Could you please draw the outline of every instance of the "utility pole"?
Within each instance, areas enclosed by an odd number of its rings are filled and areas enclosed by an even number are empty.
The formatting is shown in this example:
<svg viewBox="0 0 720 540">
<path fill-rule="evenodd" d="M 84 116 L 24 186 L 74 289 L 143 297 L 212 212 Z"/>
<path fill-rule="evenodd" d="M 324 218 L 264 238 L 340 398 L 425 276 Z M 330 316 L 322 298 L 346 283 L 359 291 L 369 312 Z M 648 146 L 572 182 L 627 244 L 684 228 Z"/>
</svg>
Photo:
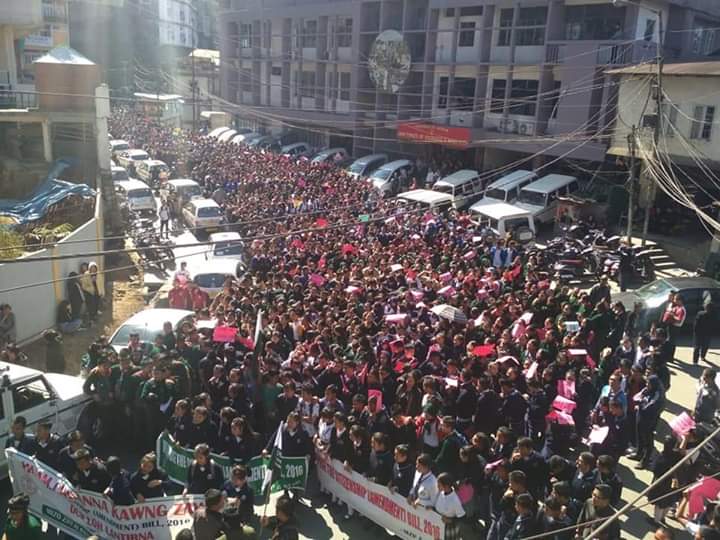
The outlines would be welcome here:
<svg viewBox="0 0 720 540">
<path fill-rule="evenodd" d="M 628 143 L 630 155 L 630 174 L 628 191 L 627 234 L 627 241 L 630 246 L 632 242 L 632 233 L 634 214 L 634 205 L 636 178 L 635 171 L 636 173 L 636 126 L 632 124 L 631 132 L 628 136 Z"/>
<path fill-rule="evenodd" d="M 653 136 L 654 146 L 653 158 L 659 163 L 661 157 L 658 145 L 661 136 L 663 132 L 662 127 L 663 113 L 662 109 L 663 101 L 663 80 L 662 75 L 664 59 L 663 50 L 663 25 L 662 10 L 657 10 L 656 13 L 658 17 L 658 39 L 656 61 L 657 69 L 655 95 L 657 110 Z M 644 218 L 642 238 L 642 247 L 646 246 L 649 222 L 650 206 L 654 204 L 656 187 L 655 182 L 651 180 L 649 190 L 646 210 Z"/>
<path fill-rule="evenodd" d="M 191 62 L 191 79 L 192 101 L 192 126 L 193 132 L 197 132 L 197 83 L 196 76 L 195 55 L 196 49 L 195 30 L 194 26 L 191 30 L 192 41 Z"/>
</svg>

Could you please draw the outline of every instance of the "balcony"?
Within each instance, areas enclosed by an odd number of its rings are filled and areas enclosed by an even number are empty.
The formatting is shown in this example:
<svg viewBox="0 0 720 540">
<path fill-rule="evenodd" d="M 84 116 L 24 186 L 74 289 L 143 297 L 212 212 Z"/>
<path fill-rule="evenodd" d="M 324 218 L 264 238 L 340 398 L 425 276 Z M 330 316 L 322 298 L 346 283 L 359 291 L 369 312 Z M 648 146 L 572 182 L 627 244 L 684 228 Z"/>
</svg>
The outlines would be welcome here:
<svg viewBox="0 0 720 540">
<path fill-rule="evenodd" d="M 43 18 L 46 22 L 67 22 L 67 11 L 65 5 L 51 4 L 45 4 L 45 2 L 42 6 L 42 10 Z"/>
<path fill-rule="evenodd" d="M 15 0 L 0 0 L 0 25 L 10 25 L 22 27 L 29 27 L 38 26 L 42 24 L 41 0 L 25 0 L 21 1 Z"/>
<path fill-rule="evenodd" d="M 591 40 L 585 41 L 570 40 L 566 41 L 548 41 L 545 51 L 545 63 L 583 66 L 587 66 L 594 62 L 597 66 L 610 65 L 626 65 L 639 63 L 653 59 L 657 53 L 657 47 L 656 43 L 639 40 L 631 43 L 621 40 Z"/>
</svg>

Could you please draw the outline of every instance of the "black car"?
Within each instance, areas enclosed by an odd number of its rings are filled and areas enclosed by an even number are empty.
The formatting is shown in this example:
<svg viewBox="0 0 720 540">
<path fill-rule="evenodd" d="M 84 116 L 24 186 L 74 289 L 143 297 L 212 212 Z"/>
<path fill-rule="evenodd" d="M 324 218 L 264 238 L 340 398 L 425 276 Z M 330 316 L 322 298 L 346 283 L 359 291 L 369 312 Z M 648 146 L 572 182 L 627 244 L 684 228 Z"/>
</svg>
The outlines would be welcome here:
<svg viewBox="0 0 720 540">
<path fill-rule="evenodd" d="M 632 311 L 635 303 L 640 302 L 642 306 L 638 320 L 638 329 L 642 331 L 648 330 L 652 322 L 659 322 L 667 305 L 669 293 L 676 290 L 681 296 L 686 310 L 684 329 L 691 329 L 697 313 L 711 300 L 716 306 L 720 306 L 720 282 L 706 277 L 678 277 L 658 279 L 634 291 L 615 294 L 612 297 L 613 302 L 620 300 L 628 311 Z"/>
</svg>

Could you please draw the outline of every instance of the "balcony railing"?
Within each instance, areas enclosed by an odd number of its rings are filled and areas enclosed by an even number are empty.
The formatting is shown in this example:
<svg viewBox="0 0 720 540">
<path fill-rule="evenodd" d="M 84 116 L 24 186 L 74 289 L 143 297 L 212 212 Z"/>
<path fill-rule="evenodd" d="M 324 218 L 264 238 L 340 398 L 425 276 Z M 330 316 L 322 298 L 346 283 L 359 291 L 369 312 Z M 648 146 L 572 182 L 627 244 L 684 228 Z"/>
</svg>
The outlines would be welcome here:
<svg viewBox="0 0 720 540">
<path fill-rule="evenodd" d="M 28 109 L 37 108 L 37 94 L 33 92 L 22 92 L 0 89 L 0 109 Z"/>
<path fill-rule="evenodd" d="M 48 4 L 42 4 L 42 11 L 43 17 L 45 21 L 50 21 L 54 22 L 65 21 L 67 20 L 67 13 L 66 6 L 62 5 Z"/>
</svg>

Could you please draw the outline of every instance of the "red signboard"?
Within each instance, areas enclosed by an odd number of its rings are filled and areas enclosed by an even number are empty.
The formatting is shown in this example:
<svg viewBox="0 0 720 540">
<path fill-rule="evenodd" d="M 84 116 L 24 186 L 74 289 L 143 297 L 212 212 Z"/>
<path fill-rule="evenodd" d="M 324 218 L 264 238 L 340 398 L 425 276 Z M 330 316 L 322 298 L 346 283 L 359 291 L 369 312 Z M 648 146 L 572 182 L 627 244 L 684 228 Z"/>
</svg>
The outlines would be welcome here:
<svg viewBox="0 0 720 540">
<path fill-rule="evenodd" d="M 416 142 L 433 143 L 449 146 L 464 148 L 468 146 L 471 140 L 471 129 L 463 127 L 454 127 L 431 124 L 432 123 L 407 122 L 398 124 L 397 129 L 397 134 L 398 138 Z"/>
</svg>

